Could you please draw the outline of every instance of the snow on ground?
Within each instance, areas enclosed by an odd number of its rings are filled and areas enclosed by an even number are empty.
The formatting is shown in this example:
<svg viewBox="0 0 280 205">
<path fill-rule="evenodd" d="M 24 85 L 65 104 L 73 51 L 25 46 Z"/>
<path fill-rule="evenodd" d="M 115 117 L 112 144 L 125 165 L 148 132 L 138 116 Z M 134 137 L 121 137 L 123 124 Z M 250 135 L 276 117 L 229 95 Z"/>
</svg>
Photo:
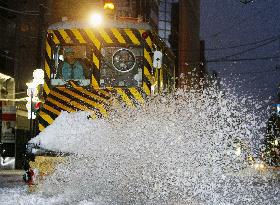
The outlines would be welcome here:
<svg viewBox="0 0 280 205">
<path fill-rule="evenodd" d="M 222 92 L 211 89 L 200 94 L 192 92 L 186 93 L 178 91 L 177 93 L 153 98 L 143 107 L 136 109 L 120 109 L 111 114 L 109 118 L 93 120 L 88 118 L 89 113 L 82 112 L 72 113 L 64 112 L 47 128 L 32 141 L 47 149 L 73 153 L 69 156 L 64 164 L 60 164 L 54 174 L 46 179 L 39 187 L 39 192 L 30 195 L 23 190 L 4 190 L 4 192 L 12 192 L 12 197 L 2 199 L 3 194 L 0 193 L 0 201 L 7 205 L 17 200 L 23 204 L 32 204 L 34 200 L 39 204 L 198 204 L 229 204 L 276 204 L 279 199 L 279 182 L 255 172 L 241 176 L 238 172 L 248 167 L 245 158 L 246 152 L 239 157 L 234 154 L 233 141 L 239 139 L 253 149 L 247 151 L 256 153 L 258 141 L 262 136 L 261 130 L 265 125 L 258 110 L 259 105 L 247 99 L 242 99 L 229 92 Z"/>
</svg>

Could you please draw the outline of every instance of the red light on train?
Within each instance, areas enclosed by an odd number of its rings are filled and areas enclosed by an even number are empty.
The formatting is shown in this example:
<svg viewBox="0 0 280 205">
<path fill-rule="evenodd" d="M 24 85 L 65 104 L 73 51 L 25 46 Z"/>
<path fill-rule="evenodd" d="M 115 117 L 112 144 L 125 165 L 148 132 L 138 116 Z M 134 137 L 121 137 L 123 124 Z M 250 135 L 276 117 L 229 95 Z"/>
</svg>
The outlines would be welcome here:
<svg viewBox="0 0 280 205">
<path fill-rule="evenodd" d="M 149 35 L 147 32 L 143 32 L 142 35 L 143 40 L 144 39 L 147 39 Z"/>
</svg>

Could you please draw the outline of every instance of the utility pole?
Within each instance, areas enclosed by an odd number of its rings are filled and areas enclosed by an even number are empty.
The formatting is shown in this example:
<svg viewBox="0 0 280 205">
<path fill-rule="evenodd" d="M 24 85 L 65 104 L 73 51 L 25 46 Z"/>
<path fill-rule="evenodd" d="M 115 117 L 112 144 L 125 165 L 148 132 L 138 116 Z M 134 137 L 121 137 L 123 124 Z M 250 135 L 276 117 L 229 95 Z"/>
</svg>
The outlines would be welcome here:
<svg viewBox="0 0 280 205">
<path fill-rule="evenodd" d="M 200 0 L 179 0 L 179 44 L 178 49 L 179 47 L 178 70 L 178 87 L 183 88 L 188 90 L 193 89 L 200 89 L 200 84 L 202 73 L 201 65 L 200 46 L 200 36 L 199 38 L 200 30 Z"/>
<path fill-rule="evenodd" d="M 40 4 L 39 6 L 39 10 L 38 27 L 38 36 L 37 49 L 37 53 L 36 64 L 37 68 L 41 68 L 42 67 L 43 51 L 43 45 L 45 30 L 45 15 L 46 9 L 45 9 L 43 4 Z"/>
</svg>

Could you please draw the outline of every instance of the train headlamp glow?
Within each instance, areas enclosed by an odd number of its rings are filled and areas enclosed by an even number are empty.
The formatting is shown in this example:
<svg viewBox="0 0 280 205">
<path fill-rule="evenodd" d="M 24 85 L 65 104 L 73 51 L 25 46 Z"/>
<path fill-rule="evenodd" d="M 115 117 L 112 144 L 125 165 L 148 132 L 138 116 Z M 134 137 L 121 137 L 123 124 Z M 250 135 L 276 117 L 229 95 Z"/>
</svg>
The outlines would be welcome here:
<svg viewBox="0 0 280 205">
<path fill-rule="evenodd" d="M 99 13 L 94 13 L 90 16 L 89 20 L 90 24 L 94 26 L 100 26 L 102 24 L 103 20 L 103 16 Z"/>
</svg>

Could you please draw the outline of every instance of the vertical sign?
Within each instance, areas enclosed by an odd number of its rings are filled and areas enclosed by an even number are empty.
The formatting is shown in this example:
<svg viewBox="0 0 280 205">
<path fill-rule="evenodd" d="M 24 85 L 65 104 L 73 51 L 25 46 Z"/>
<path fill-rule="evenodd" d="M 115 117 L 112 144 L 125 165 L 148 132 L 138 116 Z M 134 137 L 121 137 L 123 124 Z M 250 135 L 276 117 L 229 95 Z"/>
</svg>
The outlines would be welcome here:
<svg viewBox="0 0 280 205">
<path fill-rule="evenodd" d="M 2 123 L 1 136 L 1 143 L 15 143 L 15 134 L 16 116 L 16 107 L 14 106 L 2 105 L 2 112 L 1 119 Z"/>
</svg>

